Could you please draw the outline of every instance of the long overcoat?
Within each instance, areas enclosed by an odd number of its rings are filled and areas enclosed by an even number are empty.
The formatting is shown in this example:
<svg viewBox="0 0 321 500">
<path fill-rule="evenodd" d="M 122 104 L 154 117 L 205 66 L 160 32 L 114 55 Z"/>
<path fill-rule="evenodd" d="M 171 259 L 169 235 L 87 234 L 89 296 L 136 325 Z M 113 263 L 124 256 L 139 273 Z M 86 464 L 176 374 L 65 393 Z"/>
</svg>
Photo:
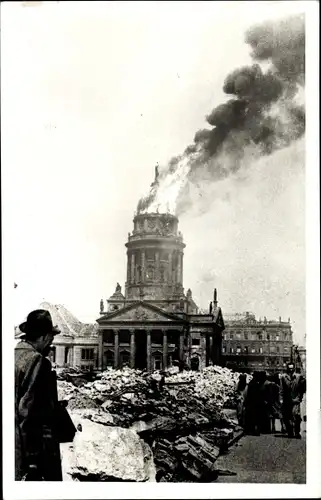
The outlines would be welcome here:
<svg viewBox="0 0 321 500">
<path fill-rule="evenodd" d="M 15 347 L 15 481 L 23 480 L 30 464 L 36 464 L 44 481 L 62 481 L 62 476 L 60 450 L 55 428 L 55 409 L 57 402 L 57 389 L 56 374 L 52 370 L 51 362 L 39 353 L 28 341 L 22 341 Z"/>
</svg>

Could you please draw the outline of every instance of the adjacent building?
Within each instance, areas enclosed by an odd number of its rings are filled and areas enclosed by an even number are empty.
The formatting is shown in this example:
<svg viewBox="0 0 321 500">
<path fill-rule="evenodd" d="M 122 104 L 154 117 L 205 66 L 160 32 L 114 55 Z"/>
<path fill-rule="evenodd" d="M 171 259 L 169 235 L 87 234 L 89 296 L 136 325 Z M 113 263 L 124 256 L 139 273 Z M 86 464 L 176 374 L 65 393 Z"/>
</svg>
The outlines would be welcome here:
<svg viewBox="0 0 321 500">
<path fill-rule="evenodd" d="M 254 314 L 247 312 L 243 314 L 227 315 L 225 319 L 225 325 L 224 338 L 222 344 L 222 355 L 225 366 L 243 371 L 264 370 L 268 372 L 283 370 L 285 366 L 292 358 L 292 349 L 293 345 L 292 332 L 290 321 L 282 321 L 281 317 L 276 321 L 268 321 L 266 318 L 257 320 Z"/>
<path fill-rule="evenodd" d="M 57 368 L 76 367 L 86 370 L 96 370 L 98 363 L 98 324 L 92 324 L 82 323 L 62 305 L 55 305 L 48 302 L 44 302 L 38 305 L 40 309 L 44 309 L 49 311 L 53 320 L 53 324 L 58 326 L 61 331 L 59 335 L 54 338 L 52 351 L 50 355 L 51 360 Z M 21 333 L 17 327 L 14 332 L 17 339 Z"/>
</svg>

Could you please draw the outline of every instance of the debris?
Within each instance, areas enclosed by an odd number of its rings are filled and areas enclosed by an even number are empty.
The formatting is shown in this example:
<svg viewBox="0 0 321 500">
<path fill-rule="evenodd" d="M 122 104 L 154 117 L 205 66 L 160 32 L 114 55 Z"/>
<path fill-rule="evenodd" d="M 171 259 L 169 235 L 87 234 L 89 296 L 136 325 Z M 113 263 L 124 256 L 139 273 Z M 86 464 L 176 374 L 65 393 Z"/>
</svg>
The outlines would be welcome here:
<svg viewBox="0 0 321 500">
<path fill-rule="evenodd" d="M 116 427 L 107 427 L 83 418 L 78 413 L 71 413 L 76 425 L 81 424 L 83 432 L 77 433 L 71 446 L 63 447 L 62 460 L 64 480 L 69 480 L 77 479 L 81 481 L 95 480 L 100 481 L 128 481 L 143 482 L 156 480 L 156 472 L 150 447 L 132 430 Z"/>
</svg>

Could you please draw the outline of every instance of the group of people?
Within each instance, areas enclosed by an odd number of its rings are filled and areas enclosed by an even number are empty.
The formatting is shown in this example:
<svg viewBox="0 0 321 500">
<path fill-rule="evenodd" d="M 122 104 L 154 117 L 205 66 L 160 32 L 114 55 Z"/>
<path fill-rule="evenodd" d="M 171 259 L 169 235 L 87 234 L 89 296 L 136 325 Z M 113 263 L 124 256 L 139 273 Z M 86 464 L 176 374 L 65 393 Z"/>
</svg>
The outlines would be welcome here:
<svg viewBox="0 0 321 500">
<path fill-rule="evenodd" d="M 281 432 L 288 435 L 290 437 L 301 438 L 301 405 L 306 389 L 306 381 L 304 376 L 295 372 L 294 364 L 288 362 L 286 372 L 280 375 L 276 374 L 267 375 L 265 371 L 255 371 L 249 383 L 247 383 L 247 374 L 241 374 L 236 388 L 238 398 L 237 407 L 237 413 L 239 424 L 243 427 L 246 434 L 252 434 L 257 435 L 261 434 L 275 433 L 276 429 L 275 425 L 276 419 L 280 420 L 281 428 Z"/>
</svg>

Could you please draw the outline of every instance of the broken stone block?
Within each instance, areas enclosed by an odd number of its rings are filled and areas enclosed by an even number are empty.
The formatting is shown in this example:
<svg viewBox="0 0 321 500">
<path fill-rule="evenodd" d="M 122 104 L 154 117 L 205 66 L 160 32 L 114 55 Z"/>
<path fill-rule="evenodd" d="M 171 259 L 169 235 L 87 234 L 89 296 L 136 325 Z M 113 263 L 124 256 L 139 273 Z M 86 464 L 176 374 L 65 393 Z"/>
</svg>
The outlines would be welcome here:
<svg viewBox="0 0 321 500">
<path fill-rule="evenodd" d="M 64 480 L 73 480 L 86 481 L 90 480 L 103 481 L 133 481 L 137 482 L 156 481 L 156 472 L 151 449 L 134 431 L 117 427 L 109 427 L 95 423 L 78 415 L 71 415 L 76 426 L 81 423 L 83 432 L 77 432 L 72 444 L 66 443 L 61 446 L 63 473 Z"/>
</svg>

